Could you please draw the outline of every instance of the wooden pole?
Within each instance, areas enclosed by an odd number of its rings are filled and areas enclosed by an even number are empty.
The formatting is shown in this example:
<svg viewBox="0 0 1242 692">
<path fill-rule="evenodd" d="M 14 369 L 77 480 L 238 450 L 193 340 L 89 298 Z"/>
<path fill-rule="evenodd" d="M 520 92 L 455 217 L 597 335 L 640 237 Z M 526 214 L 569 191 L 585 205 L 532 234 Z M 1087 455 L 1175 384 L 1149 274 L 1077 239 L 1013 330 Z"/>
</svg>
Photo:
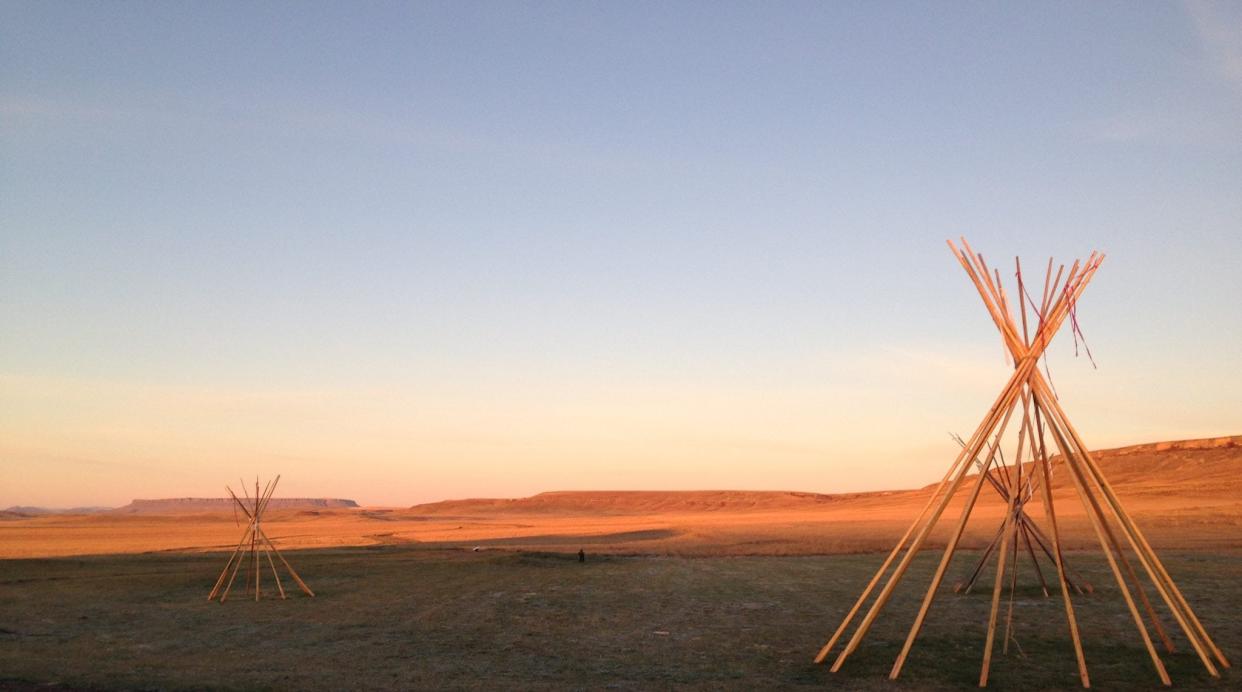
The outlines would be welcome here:
<svg viewBox="0 0 1242 692">
<path fill-rule="evenodd" d="M 1224 668 L 1230 667 L 1230 663 L 1208 634 L 1196 615 L 1144 535 L 1121 504 L 1112 488 L 1076 431 L 1064 415 L 1056 401 L 1052 401 L 1054 409 L 1065 424 L 1065 429 L 1080 453 L 1080 459 L 1110 504 L 1123 529 L 1123 533 L 1131 532 L 1142 550 L 1135 549 L 1142 563 L 1145 555 L 1160 579 L 1153 579 L 1153 583 L 1160 589 L 1162 579 L 1178 605 L 1184 610 L 1186 616 L 1196 632 Z"/>
<path fill-rule="evenodd" d="M 1014 640 L 1013 633 L 1013 618 L 1019 565 L 1018 556 L 1018 549 L 1019 545 L 1018 534 L 1021 529 L 1021 523 L 1016 516 L 1013 525 L 1010 594 L 1006 618 L 1006 625 L 1002 651 L 1003 655 L 1007 655 L 1010 641 Z"/>
<path fill-rule="evenodd" d="M 1039 454 L 1040 470 L 1043 476 L 1044 507 L 1052 536 L 1053 549 L 1052 553 L 1057 570 L 1059 584 L 1072 641 L 1077 661 L 1081 683 L 1084 688 L 1090 687 L 1090 682 L 1075 616 L 1069 593 L 1062 556 L 1051 488 L 1051 471 L 1046 454 L 1042 448 Z M 1040 412 L 1037 406 L 1035 413 L 1036 424 L 1041 440 L 1043 436 Z"/>
<path fill-rule="evenodd" d="M 234 566 L 233 572 L 229 580 L 225 589 L 220 598 L 220 603 L 224 603 L 230 591 L 239 569 L 245 560 L 245 556 L 243 554 L 236 562 Z M 254 529 L 253 523 L 248 525 L 246 534 L 243 535 L 243 543 L 252 533 Z"/>
<path fill-rule="evenodd" d="M 258 548 L 252 538 L 252 550 L 254 561 L 254 567 L 255 579 L 254 583 L 255 591 L 255 601 L 258 602 L 261 597 L 261 566 L 259 561 Z M 255 487 L 255 520 L 256 529 L 258 528 L 260 519 L 260 494 L 258 477 L 256 474 Z"/>
<path fill-rule="evenodd" d="M 216 595 L 219 591 L 228 575 L 230 566 L 232 566 L 237 554 L 241 548 L 241 543 L 231 555 L 224 568 L 220 574 L 211 591 L 207 600 L 210 601 L 214 600 Z"/>
<path fill-rule="evenodd" d="M 266 548 L 264 552 L 271 570 L 275 583 L 276 581 L 281 600 L 286 600 L 286 595 L 277 570 L 271 556 L 271 552 L 270 548 Z"/>
<path fill-rule="evenodd" d="M 1042 407 L 1067 435 L 1071 449 L 1062 451 L 1067 464 L 1078 461 L 1101 492 L 1135 553 L 1161 596 L 1208 671 L 1214 677 L 1219 677 L 1219 673 L 1204 645 L 1223 662 L 1224 667 L 1228 663 L 1202 627 L 1179 592 L 1166 571 L 1161 570 L 1155 553 L 1129 517 L 1108 483 L 1081 442 L 1054 397 L 1049 394 L 1047 383 L 1037 376 L 1034 380 Z"/>
<path fill-rule="evenodd" d="M 1012 409 L 1012 403 L 1016 395 L 1015 386 L 1021 370 L 1015 372 L 1010 383 L 1002 393 L 974 434 L 968 447 L 963 449 L 954 465 L 957 469 L 953 480 L 928 520 L 921 528 L 900 562 L 844 649 L 835 661 L 831 670 L 837 672 L 851 653 L 856 649 L 885 604 L 937 520 L 962 483 L 969 466 L 961 461 L 977 456 L 999 417 Z"/>
<path fill-rule="evenodd" d="M 892 563 L 914 531 L 918 528 L 927 512 L 941 492 L 956 468 L 964 461 L 964 456 L 960 456 L 946 473 L 914 521 L 899 540 L 865 588 L 862 593 L 829 640 L 817 654 L 814 660 L 816 664 L 822 663 L 870 595 L 876 585 Z"/>
<path fill-rule="evenodd" d="M 1105 518 L 1094 498 L 1090 496 L 1080 469 L 1070 457 L 1064 437 L 1055 424 L 1050 421 L 1049 428 L 1070 469 L 1070 475 L 1086 511 L 1091 521 L 1101 548 L 1105 555 L 1144 644 L 1163 684 L 1167 686 L 1172 684 L 1164 665 L 1154 647 L 1125 580 L 1113 556 L 1112 550 L 1101 527 L 1101 520 Z"/>
<path fill-rule="evenodd" d="M 210 601 L 214 599 L 225 579 L 230 567 L 242 548 L 246 538 L 246 533 L 239 541 L 235 549 L 231 555 L 209 595 L 208 600 Z"/>
<path fill-rule="evenodd" d="M 1167 652 L 1172 653 L 1176 650 L 1147 596 L 1137 572 L 1127 558 L 1123 549 L 1108 521 L 1105 513 L 1079 468 L 1073 467 L 1071 471 L 1071 477 L 1075 484 L 1081 483 L 1079 490 L 1080 498 L 1088 515 L 1094 519 L 1092 512 L 1099 516 L 1099 524 L 1093 524 L 1107 541 L 1126 574 L 1131 586 L 1136 593 L 1148 619 Z M 1058 447 L 1060 448 L 1062 436 L 1058 436 Z M 1102 544 L 1104 551 L 1111 556 L 1107 548 Z"/>
<path fill-rule="evenodd" d="M 1023 413 L 1023 422 L 1019 429 L 1018 444 L 1014 459 L 1015 463 L 1014 505 L 1011 510 L 1013 514 L 1012 559 L 1010 593 L 1002 651 L 1003 655 L 1007 654 L 1010 642 L 1013 637 L 1013 616 L 1017 582 L 1018 564 L 1018 532 L 1021 528 L 1024 511 L 1024 502 L 1022 495 L 1023 443 L 1031 427 L 1029 407 L 1029 385 L 1022 395 Z M 1015 271 L 1018 287 L 1019 310 L 1022 322 L 1022 341 L 1028 351 L 1030 346 L 1025 291 L 1022 279 L 1020 260 L 1015 256 Z M 986 671 L 990 661 L 985 661 L 983 682 L 986 686 Z M 990 642 L 986 649 L 991 650 Z"/>
<path fill-rule="evenodd" d="M 989 620 L 982 665 L 979 682 L 979 687 L 986 687 L 988 679 L 994 641 L 996 623 L 1006 565 L 1006 558 L 1009 546 L 1010 530 L 1013 519 L 1013 510 L 1012 505 L 1013 499 L 1012 493 L 1009 499 L 1010 505 L 1003 528 L 1003 536 L 1000 550 L 998 554 L 996 572 Z"/>
<path fill-rule="evenodd" d="M 964 591 L 967 595 L 972 590 L 976 580 L 998 543 L 1000 543 L 1005 529 L 1006 520 L 1002 519 L 1002 523 L 978 560 L 968 579 L 964 582 L 959 582 L 954 589 L 955 593 Z"/>
<path fill-rule="evenodd" d="M 1028 526 L 1030 530 L 1030 537 L 1034 539 L 1036 543 L 1049 560 L 1055 563 L 1056 559 L 1053 553 L 1052 540 L 1032 521 Z M 1072 573 L 1070 567 L 1066 564 L 1067 581 L 1079 595 L 1094 593 L 1093 585 L 1076 573 Z M 1061 559 L 1064 563 L 1064 555 Z"/>
<path fill-rule="evenodd" d="M 253 517 L 249 507 L 242 503 L 242 501 L 236 497 L 235 493 L 227 485 L 226 488 L 237 506 L 241 508 L 248 521 L 252 521 Z"/>
<path fill-rule="evenodd" d="M 1024 543 L 1038 577 L 1045 598 L 1051 597 L 1047 582 L 1040 567 L 1036 556 L 1031 545 L 1030 528 L 1024 520 L 1022 527 L 1022 534 Z M 1051 554 L 1048 558 L 1051 559 Z"/>
<path fill-rule="evenodd" d="M 890 672 L 890 678 L 895 680 L 898 676 L 921 628 L 940 584 L 983 486 L 984 478 L 982 473 L 971 491 L 962 510 L 957 524 L 945 548 L 940 562 L 929 586 L 921 606 L 901 651 Z M 1010 399 L 1009 406 L 1001 423 L 996 438 L 998 444 L 1016 404 L 1016 395 Z"/>
<path fill-rule="evenodd" d="M 314 592 L 307 586 L 294 569 L 281 554 L 267 535 L 260 529 L 259 533 L 261 537 L 266 543 L 270 550 L 277 556 L 288 571 L 294 580 L 302 589 L 306 593 L 311 597 L 315 596 Z"/>
</svg>

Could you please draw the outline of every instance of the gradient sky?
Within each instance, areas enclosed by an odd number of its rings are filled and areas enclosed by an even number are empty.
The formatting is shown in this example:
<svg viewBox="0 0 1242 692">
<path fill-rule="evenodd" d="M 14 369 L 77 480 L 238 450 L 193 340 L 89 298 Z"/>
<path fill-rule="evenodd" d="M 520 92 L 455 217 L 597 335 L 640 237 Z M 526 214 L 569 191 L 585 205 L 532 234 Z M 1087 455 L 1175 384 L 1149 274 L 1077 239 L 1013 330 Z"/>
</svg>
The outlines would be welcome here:
<svg viewBox="0 0 1242 692">
<path fill-rule="evenodd" d="M 239 476 L 284 474 L 281 494 L 349 497 L 366 504 L 402 505 L 451 497 L 520 496 L 551 489 L 786 489 L 829 492 L 913 486 L 937 480 L 955 455 L 947 431 L 970 434 L 1009 375 L 998 334 L 943 240 L 961 235 L 1006 271 L 1018 254 L 1033 268 L 1103 250 L 1109 256 L 1078 310 L 1098 371 L 1063 337 L 1051 346 L 1053 382 L 1087 442 L 1097 447 L 1242 432 L 1242 5 L 1199 3 L 259 3 L 5 3 L 0 4 L 0 505 L 120 505 L 134 497 L 217 496 Z"/>
</svg>

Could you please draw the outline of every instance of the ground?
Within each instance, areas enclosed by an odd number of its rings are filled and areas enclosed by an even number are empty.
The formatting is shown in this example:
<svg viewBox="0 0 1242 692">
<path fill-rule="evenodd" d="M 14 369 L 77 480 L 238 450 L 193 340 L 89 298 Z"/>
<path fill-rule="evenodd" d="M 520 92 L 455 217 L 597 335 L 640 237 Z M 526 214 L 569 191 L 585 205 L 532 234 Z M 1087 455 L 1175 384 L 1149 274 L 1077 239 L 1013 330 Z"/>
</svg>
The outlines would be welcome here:
<svg viewBox="0 0 1242 692">
<path fill-rule="evenodd" d="M 785 688 L 930 689 L 974 687 L 977 679 L 990 596 L 986 588 L 968 596 L 955 595 L 950 585 L 976 557 L 966 552 L 956 559 L 900 681 L 894 686 L 886 678 L 936 558 L 925 552 L 861 649 L 837 675 L 810 661 L 881 561 L 883 554 L 782 557 L 683 557 L 592 555 L 581 565 L 574 554 L 430 549 L 409 545 L 290 552 L 289 558 L 318 594 L 257 602 L 235 596 L 222 605 L 205 600 L 225 555 L 201 552 L 0 561 L 0 685 L 29 689 L 53 683 L 63 689 L 382 689 L 387 688 L 486 689 L 617 688 L 781 689 Z M 1071 552 L 1069 559 L 1098 588 L 1094 595 L 1075 597 L 1094 689 L 1155 689 L 1159 683 L 1101 557 Z M 1077 687 L 1076 670 L 1059 598 L 1043 599 L 1024 564 L 1015 609 L 1016 646 L 1001 656 L 999 640 L 991 681 L 996 688 L 1044 689 Z M 1166 552 L 1165 562 L 1221 648 L 1238 659 L 1242 650 L 1242 624 L 1230 610 L 1242 597 L 1242 552 Z M 1211 680 L 1182 638 L 1177 653 L 1165 657 L 1177 689 L 1231 689 L 1240 685 L 1236 671 Z"/>
<path fill-rule="evenodd" d="M 838 675 L 811 662 L 896 540 L 932 495 L 925 489 L 843 495 L 735 491 L 548 493 L 520 500 L 467 500 L 404 508 L 278 510 L 266 515 L 263 526 L 317 592 L 317 596 L 207 603 L 206 596 L 242 531 L 231 513 L 151 515 L 142 512 L 36 516 L 0 511 L 0 689 L 595 689 L 769 689 L 835 687 L 845 689 L 959 689 L 977 685 L 991 594 L 988 572 L 971 595 L 953 593 L 999 525 L 1004 506 L 995 493 L 984 492 L 934 607 L 898 683 L 886 679 L 962 500 L 955 499 L 872 632 Z M 1242 660 L 1242 623 L 1232 612 L 1242 587 L 1242 436 L 1132 447 L 1100 453 L 1100 465 L 1225 654 Z M 1075 598 L 1093 689 L 1155 689 L 1160 685 L 1064 469 L 1051 484 L 1069 565 L 1097 590 Z M 1015 638 L 1007 655 L 998 640 L 990 684 L 1001 689 L 1078 688 L 1077 670 L 1060 598 L 1044 598 L 1027 558 L 1022 557 L 1015 607 Z M 1235 671 L 1213 680 L 1178 633 L 1178 652 L 1164 657 L 1177 689 L 1242 689 Z M 1026 507 L 1035 523 L 1050 525 L 1039 502 Z M 578 548 L 587 550 L 587 563 L 576 562 Z"/>
</svg>

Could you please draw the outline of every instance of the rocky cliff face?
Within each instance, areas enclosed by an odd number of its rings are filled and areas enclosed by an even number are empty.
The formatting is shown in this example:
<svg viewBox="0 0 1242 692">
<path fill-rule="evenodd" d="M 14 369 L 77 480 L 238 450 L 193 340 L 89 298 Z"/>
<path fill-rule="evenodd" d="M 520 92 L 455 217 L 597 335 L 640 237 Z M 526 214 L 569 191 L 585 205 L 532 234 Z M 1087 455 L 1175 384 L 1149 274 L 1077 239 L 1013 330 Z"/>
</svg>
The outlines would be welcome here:
<svg viewBox="0 0 1242 692">
<path fill-rule="evenodd" d="M 112 511 L 121 514 L 173 514 L 219 512 L 231 512 L 233 505 L 232 498 L 173 498 L 169 499 L 135 499 L 129 504 Z M 328 498 L 271 498 L 268 506 L 268 510 L 291 509 L 345 509 L 358 507 L 357 503 L 351 499 Z"/>
</svg>

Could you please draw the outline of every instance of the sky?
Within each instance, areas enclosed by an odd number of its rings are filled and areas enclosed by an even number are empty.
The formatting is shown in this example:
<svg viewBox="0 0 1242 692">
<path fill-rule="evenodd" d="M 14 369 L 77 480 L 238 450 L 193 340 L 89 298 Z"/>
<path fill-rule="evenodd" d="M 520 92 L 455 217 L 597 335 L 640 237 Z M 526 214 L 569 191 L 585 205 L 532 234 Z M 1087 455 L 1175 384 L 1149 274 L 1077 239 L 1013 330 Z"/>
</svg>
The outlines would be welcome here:
<svg viewBox="0 0 1242 692">
<path fill-rule="evenodd" d="M 1068 262 L 1099 249 L 1108 257 L 1077 308 L 1097 369 L 1063 332 L 1050 348 L 1049 366 L 1063 405 L 1092 447 L 1242 433 L 1242 4 L 1201 2 L 447 3 L 86 3 L 0 2 L 0 505 L 117 506 L 137 497 L 219 496 L 236 478 L 282 474 L 281 495 L 346 497 L 374 506 L 573 489 L 769 489 L 830 492 L 909 487 L 937 481 L 956 455 L 948 433 L 971 434 L 1009 375 L 999 335 L 944 241 L 962 235 L 1009 278 L 1016 255 L 1038 276 L 1050 256 Z"/>
</svg>

